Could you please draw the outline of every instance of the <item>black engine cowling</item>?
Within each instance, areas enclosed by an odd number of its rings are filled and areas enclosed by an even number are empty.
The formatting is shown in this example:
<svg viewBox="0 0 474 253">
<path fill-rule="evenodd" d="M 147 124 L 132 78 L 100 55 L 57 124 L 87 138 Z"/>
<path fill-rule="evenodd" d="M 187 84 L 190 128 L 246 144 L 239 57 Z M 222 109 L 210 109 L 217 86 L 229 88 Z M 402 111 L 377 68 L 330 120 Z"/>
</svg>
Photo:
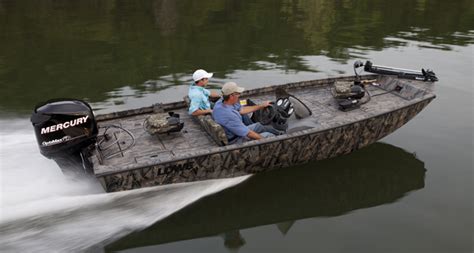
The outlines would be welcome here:
<svg viewBox="0 0 474 253">
<path fill-rule="evenodd" d="M 87 103 L 81 100 L 71 99 L 58 99 L 47 101 L 36 106 L 32 114 L 31 119 L 35 132 L 38 144 L 41 154 L 51 159 L 61 160 L 65 157 L 75 157 L 79 156 L 81 151 L 92 144 L 96 142 L 96 138 L 98 133 L 98 129 L 92 109 Z"/>
</svg>

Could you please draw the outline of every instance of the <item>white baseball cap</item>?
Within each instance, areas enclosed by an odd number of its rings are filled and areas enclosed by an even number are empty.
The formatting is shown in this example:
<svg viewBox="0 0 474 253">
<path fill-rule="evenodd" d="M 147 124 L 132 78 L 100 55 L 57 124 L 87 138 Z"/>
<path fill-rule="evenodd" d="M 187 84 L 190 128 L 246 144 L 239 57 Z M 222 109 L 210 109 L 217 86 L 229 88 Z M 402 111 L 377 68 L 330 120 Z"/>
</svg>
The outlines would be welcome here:
<svg viewBox="0 0 474 253">
<path fill-rule="evenodd" d="M 213 73 L 209 73 L 202 69 L 200 69 L 196 70 L 193 74 L 193 80 L 196 82 L 204 78 L 208 78 L 208 79 L 212 77 L 213 75 Z"/>
<path fill-rule="evenodd" d="M 224 84 L 221 90 L 223 95 L 229 95 L 233 93 L 242 93 L 245 89 L 245 88 L 237 86 L 238 85 L 234 82 L 228 82 Z"/>
</svg>

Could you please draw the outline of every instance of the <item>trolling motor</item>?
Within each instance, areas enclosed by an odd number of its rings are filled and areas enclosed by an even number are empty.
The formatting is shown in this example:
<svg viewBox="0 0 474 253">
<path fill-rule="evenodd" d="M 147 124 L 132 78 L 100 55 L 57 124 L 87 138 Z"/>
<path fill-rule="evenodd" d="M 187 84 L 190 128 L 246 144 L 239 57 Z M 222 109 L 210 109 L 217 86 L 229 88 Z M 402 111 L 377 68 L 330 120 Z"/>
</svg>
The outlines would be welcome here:
<svg viewBox="0 0 474 253">
<path fill-rule="evenodd" d="M 332 89 L 333 95 L 337 102 L 340 110 L 344 111 L 357 108 L 361 105 L 368 102 L 370 99 L 370 93 L 364 88 L 364 83 L 371 82 L 368 80 L 362 81 L 358 72 L 357 69 L 364 66 L 364 71 L 384 75 L 394 75 L 401 78 L 424 81 L 434 82 L 438 81 L 438 79 L 433 71 L 429 69 L 421 69 L 421 71 L 412 70 L 374 65 L 371 61 L 366 61 L 365 65 L 362 61 L 358 60 L 354 62 L 353 68 L 356 78 L 353 82 L 341 81 L 336 81 L 333 90 Z M 367 94 L 368 99 L 364 101 L 360 101 L 365 94 Z"/>
<path fill-rule="evenodd" d="M 368 61 L 364 64 L 360 61 L 356 61 L 354 64 L 354 69 L 364 66 L 364 71 L 372 73 L 387 75 L 395 75 L 401 78 L 417 80 L 435 82 L 439 80 L 436 75 L 432 70 L 428 69 L 421 69 L 421 71 L 411 70 L 407 69 L 395 68 L 391 67 L 374 65 L 372 62 Z M 356 74 L 357 78 L 358 76 L 357 72 Z"/>
</svg>

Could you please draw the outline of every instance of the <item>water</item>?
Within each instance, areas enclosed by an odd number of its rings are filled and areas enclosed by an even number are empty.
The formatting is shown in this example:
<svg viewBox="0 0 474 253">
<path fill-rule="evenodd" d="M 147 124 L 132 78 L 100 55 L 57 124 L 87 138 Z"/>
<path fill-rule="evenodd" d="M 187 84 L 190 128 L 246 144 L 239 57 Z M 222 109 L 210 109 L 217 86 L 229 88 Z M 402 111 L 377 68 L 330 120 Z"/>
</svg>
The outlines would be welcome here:
<svg viewBox="0 0 474 253">
<path fill-rule="evenodd" d="M 174 214 L 168 218 L 141 232 L 132 234 L 108 246 L 107 249 L 114 250 L 133 248 L 139 245 L 161 245 L 168 242 L 214 235 L 220 235 L 215 246 L 226 246 L 230 248 L 240 246 L 235 238 L 238 234 L 242 241 L 246 241 L 245 248 L 268 236 L 284 239 L 291 243 L 296 233 L 298 238 L 302 222 L 306 224 L 315 218 L 329 218 L 345 215 L 356 210 L 374 207 L 391 203 L 423 188 L 426 170 L 423 163 L 414 155 L 392 145 L 378 143 L 368 148 L 342 158 L 319 162 L 291 168 L 291 174 L 284 170 L 280 170 L 255 176 L 233 188 L 227 189 L 220 193 L 206 198 Z M 259 237 L 249 236 L 250 228 L 264 225 L 268 228 L 261 230 Z M 269 251 L 278 250 L 287 246 L 274 242 Z M 165 249 L 170 246 L 164 245 L 157 249 Z M 184 249 L 180 246 L 178 251 Z M 308 246 L 312 246 L 308 240 Z M 217 251 L 211 249 L 205 251 Z"/>
<path fill-rule="evenodd" d="M 0 0 L 0 174 L 1 190 L 0 250 L 8 252 L 73 252 L 77 251 L 138 252 L 473 252 L 472 170 L 473 166 L 474 4 L 469 0 L 445 1 L 303 1 L 172 1 L 41 1 L 36 3 Z M 35 104 L 48 98 L 73 97 L 88 100 L 98 113 L 147 106 L 153 103 L 176 101 L 184 96 L 193 71 L 200 67 L 215 73 L 211 88 L 218 88 L 229 79 L 247 88 L 263 87 L 267 85 L 352 74 L 352 63 L 358 59 L 368 59 L 377 64 L 411 69 L 432 68 L 441 80 L 434 84 L 437 97 L 426 109 L 406 125 L 378 143 L 347 156 L 249 177 L 144 189 L 104 195 L 96 182 L 66 181 L 55 163 L 42 157 L 39 153 L 28 117 Z"/>
</svg>

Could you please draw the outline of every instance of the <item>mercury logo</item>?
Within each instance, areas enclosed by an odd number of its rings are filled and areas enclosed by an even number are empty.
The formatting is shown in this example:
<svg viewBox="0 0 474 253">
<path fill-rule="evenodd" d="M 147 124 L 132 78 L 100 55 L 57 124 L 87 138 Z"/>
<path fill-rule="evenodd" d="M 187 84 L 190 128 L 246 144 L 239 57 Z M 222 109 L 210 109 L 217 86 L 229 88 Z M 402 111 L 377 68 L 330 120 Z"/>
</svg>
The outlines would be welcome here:
<svg viewBox="0 0 474 253">
<path fill-rule="evenodd" d="M 61 130 L 78 125 L 82 124 L 87 122 L 88 116 L 84 116 L 84 117 L 77 118 L 73 120 L 72 120 L 62 123 L 46 127 L 41 129 L 41 134 L 46 134 Z"/>
</svg>

